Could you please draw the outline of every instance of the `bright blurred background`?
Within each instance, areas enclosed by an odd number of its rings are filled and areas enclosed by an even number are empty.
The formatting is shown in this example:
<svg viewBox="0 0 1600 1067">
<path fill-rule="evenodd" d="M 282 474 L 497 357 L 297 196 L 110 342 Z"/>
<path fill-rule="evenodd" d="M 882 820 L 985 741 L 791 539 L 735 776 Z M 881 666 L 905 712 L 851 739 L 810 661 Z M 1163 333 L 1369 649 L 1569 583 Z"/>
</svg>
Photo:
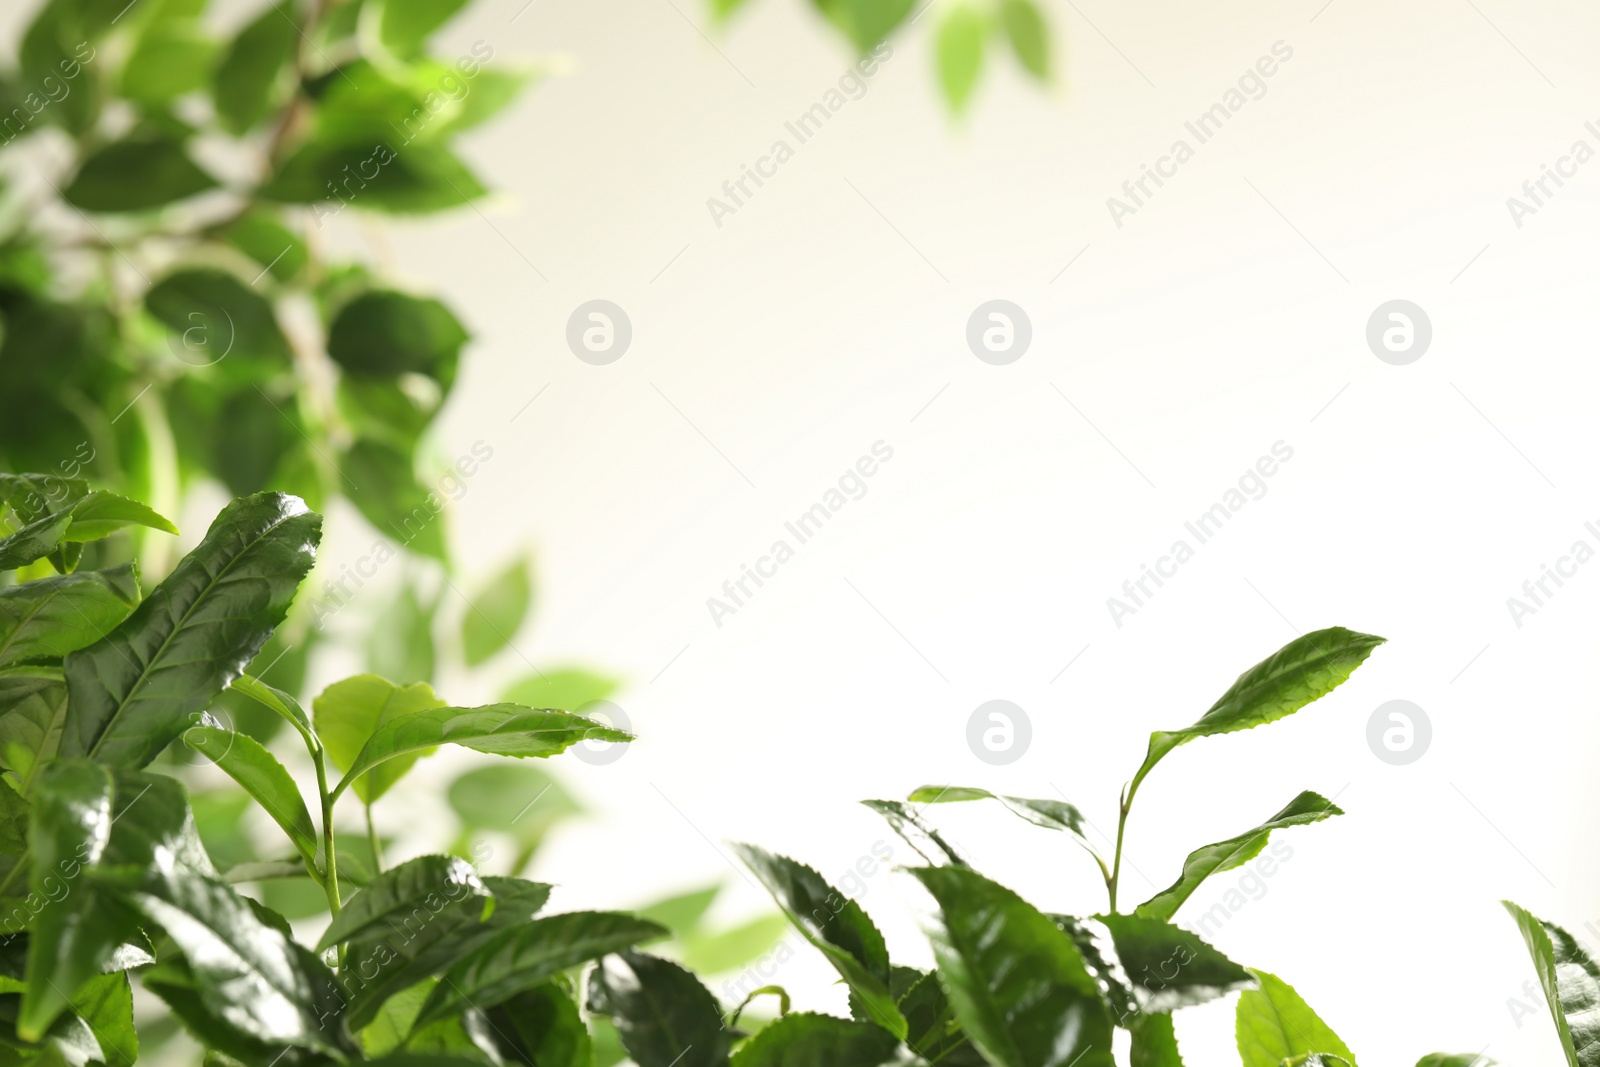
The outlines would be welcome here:
<svg viewBox="0 0 1600 1067">
<path fill-rule="evenodd" d="M 458 386 L 428 446 L 440 469 L 482 441 L 494 452 L 447 515 L 463 588 L 477 588 L 517 552 L 537 555 L 536 617 L 485 669 L 444 671 L 435 686 L 457 704 L 491 699 L 538 661 L 598 664 L 627 683 L 613 697 L 642 738 L 614 763 L 564 762 L 554 773 L 590 813 L 554 828 L 533 871 L 588 907 L 621 906 L 721 879 L 720 922 L 767 913 L 769 901 L 734 868 L 724 841 L 754 840 L 839 877 L 881 841 L 914 858 L 858 800 L 943 781 L 1073 801 L 1105 832 L 1151 730 L 1187 725 L 1244 669 L 1300 632 L 1336 623 L 1391 639 L 1345 687 L 1284 724 L 1185 746 L 1144 787 L 1129 830 L 1132 895 L 1168 885 L 1190 848 L 1255 826 L 1304 788 L 1335 798 L 1346 817 L 1281 835 L 1294 857 L 1260 883 L 1220 878 L 1201 891 L 1188 920 L 1221 902 L 1231 917 L 1207 935 L 1230 956 L 1286 977 L 1368 1062 L 1407 1062 L 1440 1046 L 1526 1064 L 1560 1056 L 1502 896 L 1600 943 L 1592 775 L 1600 566 L 1583 568 L 1519 626 L 1506 603 L 1580 540 L 1600 549 L 1600 497 L 1593 472 L 1599 166 L 1582 166 L 1518 227 L 1505 202 L 1582 140 L 1598 150 L 1592 7 L 1479 0 L 1175 3 L 1044 0 L 1058 47 L 1056 83 L 1043 91 L 997 60 L 962 120 L 937 99 L 926 21 L 902 30 L 866 87 L 802 145 L 784 128 L 836 86 L 854 54 L 797 0 L 754 0 L 721 30 L 694 0 L 491 0 L 448 25 L 435 52 L 538 60 L 549 74 L 504 117 L 465 139 L 463 153 L 499 195 L 473 208 L 376 232 L 335 219 L 328 240 L 376 259 L 450 302 L 473 333 Z M 1094 867 L 1062 839 L 979 807 L 936 814 L 986 871 L 1054 911 L 1102 906 Z M 720 626 L 706 606 L 879 441 L 893 450 L 866 487 Z M 1280 441 L 1293 456 L 1138 612 L 1115 622 L 1107 606 Z M 1108 204 L 1276 48 L 1293 56 L 1120 227 Z M 429 759 L 376 812 L 399 857 L 452 839 L 437 791 L 464 763 Z M 1416 302 L 1432 320 L 1432 346 L 1414 364 L 1388 365 L 1366 345 L 1368 316 L 1394 298 Z M 1014 301 L 1031 319 L 1031 347 L 1004 367 L 978 360 L 965 341 L 969 315 L 989 299 Z M 565 341 L 569 315 L 593 298 L 615 302 L 632 322 L 631 346 L 608 366 L 578 360 Z M 1431 720 L 1432 743 L 1415 763 L 1391 766 L 1368 748 L 1368 717 L 1390 699 L 1412 700 Z M 1033 738 L 1020 760 L 994 767 L 968 749 L 968 717 L 991 698 L 1024 708 Z M 926 962 L 905 885 L 882 869 L 860 897 L 900 958 Z M 1178 1030 L 1190 1063 L 1233 1063 L 1231 1002 L 1184 1013 Z M 795 154 L 720 226 L 706 205 L 781 138 Z M 799 950 L 772 975 L 806 1006 L 843 1007 L 822 959 Z M 383 618 L 406 571 L 390 566 L 332 624 L 356 643 Z M 368 552 L 376 534 L 341 504 L 322 552 L 324 577 Z M 364 665 L 342 645 L 312 662 L 313 690 Z M 8 49 L 31 4 L 0 11 Z M 192 542 L 221 493 L 184 516 Z"/>
</svg>

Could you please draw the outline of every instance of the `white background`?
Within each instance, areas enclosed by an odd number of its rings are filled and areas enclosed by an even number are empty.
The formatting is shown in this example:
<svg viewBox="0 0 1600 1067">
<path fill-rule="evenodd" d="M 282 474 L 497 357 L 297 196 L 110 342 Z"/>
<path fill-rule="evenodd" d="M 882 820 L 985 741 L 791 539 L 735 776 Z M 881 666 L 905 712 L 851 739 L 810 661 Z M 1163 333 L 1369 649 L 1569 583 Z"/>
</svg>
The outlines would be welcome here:
<svg viewBox="0 0 1600 1067">
<path fill-rule="evenodd" d="M 893 58 L 745 207 L 716 227 L 704 203 L 834 84 L 852 56 L 800 0 L 757 0 L 723 33 L 686 0 L 487 0 L 442 35 L 445 57 L 485 40 L 501 62 L 535 58 L 560 71 L 467 144 L 467 155 L 499 196 L 474 211 L 388 229 L 393 266 L 458 309 L 476 336 L 433 450 L 442 464 L 484 440 L 495 452 L 449 517 L 467 588 L 515 551 L 538 550 L 539 618 L 516 641 L 531 661 L 601 663 L 630 679 L 618 699 L 643 739 L 612 766 L 560 765 L 599 815 L 557 838 L 539 866 L 572 906 L 622 905 L 725 876 L 730 917 L 766 907 L 713 843 L 755 840 L 838 876 L 881 838 L 913 858 L 857 800 L 944 781 L 1074 801 L 1105 832 L 1151 730 L 1187 725 L 1244 669 L 1302 631 L 1338 623 L 1391 640 L 1334 696 L 1271 728 L 1196 742 L 1172 754 L 1142 790 L 1130 829 L 1128 892 L 1135 902 L 1171 881 L 1188 849 L 1253 827 L 1307 787 L 1337 799 L 1347 816 L 1281 835 L 1295 854 L 1214 938 L 1224 952 L 1290 980 L 1366 1063 L 1408 1063 L 1437 1048 L 1532 1064 L 1560 1058 L 1542 1003 L 1518 1025 L 1508 1004 L 1534 975 L 1499 898 L 1511 897 L 1596 943 L 1594 812 L 1596 563 L 1517 628 L 1505 602 L 1600 519 L 1593 475 L 1595 162 L 1517 229 L 1504 202 L 1600 118 L 1591 45 L 1600 17 L 1581 4 L 1476 0 L 1175 3 L 1047 0 L 1062 75 L 1044 92 L 996 62 L 967 121 L 950 121 L 936 97 L 927 45 L 936 12 L 894 39 Z M 1054 911 L 1104 907 L 1094 868 L 1062 838 L 979 807 L 937 813 L 983 869 Z M 1143 610 L 1114 626 L 1105 603 L 1281 439 L 1294 458 Z M 895 458 L 737 614 L 715 626 L 705 605 L 879 439 Z M 1253 100 L 1120 230 L 1105 203 L 1281 39 L 1295 52 Z M 1395 297 L 1416 301 L 1433 319 L 1433 347 L 1410 367 L 1380 363 L 1363 340 L 1368 314 Z M 991 698 L 1015 700 L 1032 718 L 1032 749 L 1008 768 L 979 762 L 964 741 L 968 715 Z M 1415 765 L 1390 767 L 1367 749 L 1368 715 L 1395 697 L 1417 702 L 1433 721 L 1433 746 Z M 627 309 L 633 346 L 610 367 L 580 363 L 562 336 L 573 308 L 598 296 Z M 1033 346 L 1012 366 L 980 363 L 963 339 L 969 313 L 997 296 L 1027 309 Z M 905 962 L 927 959 L 902 877 L 880 873 L 861 899 Z M 1190 1064 L 1233 1064 L 1231 1003 L 1179 1015 Z M 381 816 L 447 841 L 423 768 Z M 843 1007 L 826 967 L 804 954 L 778 976 L 806 1006 Z M 509 652 L 488 671 L 448 683 L 454 701 L 488 700 L 527 664 Z M 323 554 L 330 565 L 355 561 L 373 537 L 342 513 Z M 1237 881 L 1229 875 L 1196 897 L 1192 918 Z"/>
</svg>

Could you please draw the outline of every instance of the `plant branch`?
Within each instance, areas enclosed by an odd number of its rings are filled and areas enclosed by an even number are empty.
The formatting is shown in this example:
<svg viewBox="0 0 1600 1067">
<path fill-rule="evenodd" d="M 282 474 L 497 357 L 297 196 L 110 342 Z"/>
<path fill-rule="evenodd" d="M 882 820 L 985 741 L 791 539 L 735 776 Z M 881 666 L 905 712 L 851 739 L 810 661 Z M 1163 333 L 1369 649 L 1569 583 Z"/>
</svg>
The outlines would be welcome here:
<svg viewBox="0 0 1600 1067">
<path fill-rule="evenodd" d="M 337 915 L 341 908 L 333 820 L 334 801 L 328 790 L 325 755 L 319 745 L 313 753 L 320 804 L 324 845 L 324 885 L 330 910 L 333 915 Z"/>
</svg>

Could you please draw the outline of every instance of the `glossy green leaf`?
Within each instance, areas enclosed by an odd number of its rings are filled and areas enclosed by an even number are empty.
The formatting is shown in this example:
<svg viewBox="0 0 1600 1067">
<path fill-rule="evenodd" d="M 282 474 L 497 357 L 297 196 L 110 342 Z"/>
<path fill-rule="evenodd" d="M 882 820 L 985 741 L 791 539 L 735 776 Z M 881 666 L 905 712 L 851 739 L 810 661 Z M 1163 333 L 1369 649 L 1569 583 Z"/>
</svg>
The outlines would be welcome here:
<svg viewBox="0 0 1600 1067">
<path fill-rule="evenodd" d="M 1260 985 L 1259 989 L 1247 991 L 1241 995 L 1236 1008 L 1236 1040 L 1244 1067 L 1280 1067 L 1284 1062 L 1309 1053 L 1332 1054 L 1354 1063 L 1354 1057 L 1346 1045 L 1316 1014 L 1290 986 L 1275 976 L 1259 970 L 1252 970 Z"/>
<path fill-rule="evenodd" d="M 66 713 L 67 689 L 61 670 L 54 667 L 16 667 L 0 671 L 0 764 L 17 777 L 17 791 L 28 796 L 39 771 L 57 754 Z"/>
<path fill-rule="evenodd" d="M 394 911 L 385 927 L 369 926 L 349 942 L 343 972 L 354 977 L 349 1014 L 350 1026 L 358 1029 L 379 1017 L 385 1001 L 414 985 L 442 972 L 504 932 L 525 925 L 545 904 L 552 888 L 547 884 L 490 875 L 481 880 L 493 897 L 493 909 L 486 914 L 485 901 L 476 894 L 458 894 L 456 901 L 441 898 L 401 914 Z M 420 999 L 404 1023 L 408 1031 L 421 1004 Z"/>
<path fill-rule="evenodd" d="M 1171 750 L 1195 738 L 1245 730 L 1282 719 L 1332 691 L 1345 681 L 1385 639 L 1335 626 L 1303 635 L 1242 674 L 1196 723 L 1180 730 L 1155 732 L 1151 736 L 1147 755 L 1130 788 L 1135 792 L 1145 776 Z"/>
<path fill-rule="evenodd" d="M 937 68 L 942 91 L 951 109 L 958 113 L 964 110 L 977 84 L 982 67 L 989 24 L 987 17 L 972 4 L 959 0 L 946 8 L 936 31 L 936 50 Z"/>
<path fill-rule="evenodd" d="M 61 546 L 72 519 L 70 510 L 44 516 L 16 530 L 8 536 L 0 537 L 0 571 L 19 569 L 49 555 Z"/>
<path fill-rule="evenodd" d="M 353 767 L 365 747 L 381 727 L 391 722 L 444 704 L 424 682 L 400 687 L 374 674 L 353 676 L 330 686 L 313 701 L 313 717 L 316 730 L 334 763 L 341 769 Z M 423 752 L 416 751 L 398 755 L 375 773 L 354 783 L 355 793 L 367 804 L 374 802 L 400 779 Z"/>
<path fill-rule="evenodd" d="M 1081 838 L 1085 837 L 1083 816 L 1079 810 L 1066 801 L 1027 798 L 1001 795 L 980 788 L 930 785 L 918 788 L 908 796 L 908 802 L 925 804 L 959 802 L 986 799 L 995 799 L 1016 815 L 1037 826 L 1071 833 Z"/>
<path fill-rule="evenodd" d="M 449 743 L 492 754 L 523 758 L 552 756 L 583 740 L 597 740 L 618 743 L 634 740 L 633 735 L 567 712 L 531 709 L 514 704 L 497 704 L 474 708 L 437 707 L 394 718 L 377 728 L 334 791 L 340 793 L 355 779 L 390 760 Z"/>
<path fill-rule="evenodd" d="M 191 160 L 181 142 L 173 138 L 142 137 L 112 142 L 97 149 L 86 158 L 62 194 L 67 202 L 86 211 L 101 213 L 137 212 L 161 207 L 216 187 L 216 181 Z"/>
<path fill-rule="evenodd" d="M 191 366 L 202 367 L 225 363 L 254 362 L 287 369 L 291 352 L 267 297 L 230 272 L 210 267 L 187 267 L 171 272 L 158 281 L 144 296 L 145 308 L 174 335 L 173 343 L 185 349 L 179 359 Z"/>
<path fill-rule="evenodd" d="M 340 467 L 349 484 L 357 487 L 351 498 L 366 519 L 387 537 L 394 539 L 414 553 L 444 562 L 448 561 L 444 523 L 441 517 L 445 504 L 439 495 L 418 482 L 411 455 L 379 440 L 363 439 L 355 442 L 340 459 Z"/>
<path fill-rule="evenodd" d="M 1059 917 L 1103 987 L 1117 989 L 1121 1000 L 1139 1014 L 1159 1014 L 1205 1003 L 1254 986 L 1252 974 L 1192 933 L 1163 921 L 1124 914 L 1105 914 L 1086 919 Z"/>
<path fill-rule="evenodd" d="M 1041 12 L 1033 0 L 1001 0 L 1000 18 L 1013 52 L 1026 71 L 1041 80 L 1049 79 L 1051 73 L 1049 31 Z"/>
<path fill-rule="evenodd" d="M 1177 1043 L 1171 1014 L 1149 1014 L 1137 1016 L 1131 1023 L 1130 1067 L 1185 1067 Z"/>
<path fill-rule="evenodd" d="M 588 978 L 588 1011 L 609 1016 L 618 1030 L 624 1047 L 638 1067 L 728 1067 L 729 1036 L 717 1001 L 691 972 L 667 960 L 630 950 L 603 957 Z"/>
<path fill-rule="evenodd" d="M 899 801 L 865 800 L 862 804 L 883 816 L 897 834 L 904 840 L 928 863 L 944 862 L 959 867 L 970 866 L 949 842 L 907 805 Z"/>
<path fill-rule="evenodd" d="M 892 1060 L 897 1044 L 893 1035 L 871 1024 L 813 1013 L 792 1013 L 767 1026 L 741 1047 L 732 1059 L 732 1067 L 877 1067 Z"/>
<path fill-rule="evenodd" d="M 481 664 L 509 644 L 523 624 L 532 600 L 532 580 L 526 560 L 518 560 L 497 575 L 470 600 L 462 625 L 463 654 L 469 666 Z"/>
<path fill-rule="evenodd" d="M 236 134 L 245 132 L 265 119 L 283 93 L 290 60 L 300 41 L 292 10 L 286 11 L 276 3 L 272 3 L 239 32 L 217 69 L 213 91 L 218 116 L 226 127 Z"/>
<path fill-rule="evenodd" d="M 487 1013 L 492 1033 L 504 1043 L 510 1043 L 508 1061 L 538 1067 L 593 1067 L 592 1041 L 575 1001 L 561 985 L 553 981 L 543 983 L 516 994 Z"/>
<path fill-rule="evenodd" d="M 908 988 L 899 993 L 898 1006 L 909 1024 L 905 1044 L 924 1060 L 939 1067 L 987 1067 L 987 1063 L 961 1030 L 946 992 L 935 972 L 922 973 L 899 967 L 894 970 L 902 983 L 907 976 L 912 978 Z M 852 1006 L 852 1014 L 861 1017 Z"/>
<path fill-rule="evenodd" d="M 492 895 L 469 863 L 455 857 L 440 855 L 424 855 L 387 870 L 348 902 L 333 920 L 317 945 L 319 952 L 342 942 L 387 931 L 390 920 L 409 916 L 421 908 L 436 910 L 446 902 L 453 903 L 476 897 L 482 904 L 480 917 L 492 909 Z"/>
<path fill-rule="evenodd" d="M 347 206 L 360 210 L 402 215 L 431 213 L 461 207 L 486 195 L 487 189 L 457 157 L 440 145 L 415 143 L 399 148 L 387 141 L 358 145 L 311 142 L 291 155 L 260 191 L 262 198 L 283 203 L 316 204 L 329 200 L 336 203 L 312 209 L 319 220 L 342 211 Z"/>
<path fill-rule="evenodd" d="M 622 687 L 617 679 L 583 668 L 571 667 L 544 670 L 525 677 L 507 687 L 502 696 L 502 700 L 534 707 L 553 708 L 581 713 L 586 704 L 610 697 Z"/>
<path fill-rule="evenodd" d="M 96 642 L 121 623 L 136 606 L 140 596 L 137 565 L 129 563 L 103 571 L 88 571 L 42 579 L 0 590 L 0 667 L 31 660 L 58 659 L 75 650 Z"/>
<path fill-rule="evenodd" d="M 1317 793 L 1305 790 L 1280 812 L 1259 826 L 1224 841 L 1205 846 L 1189 854 L 1177 882 L 1137 907 L 1136 913 L 1144 917 L 1169 920 L 1204 881 L 1215 873 L 1236 868 L 1260 854 L 1268 842 L 1271 832 L 1286 827 L 1311 824 L 1342 814 L 1342 810 Z"/>
<path fill-rule="evenodd" d="M 831 962 L 879 1026 L 900 1038 L 906 1035 L 906 1024 L 889 989 L 890 961 L 881 933 L 857 902 L 840 893 L 812 868 L 751 845 L 735 844 L 732 849 L 760 880 L 801 934 Z"/>
<path fill-rule="evenodd" d="M 911 869 L 939 906 L 928 928 L 943 985 L 966 1034 L 995 1067 L 1113 1067 L 1110 1019 L 1096 983 L 1072 939 L 1050 919 L 1009 890 L 967 869 L 950 866 Z"/>
<path fill-rule="evenodd" d="M 230 684 L 230 689 L 245 696 L 271 711 L 286 721 L 299 732 L 313 753 L 321 747 L 320 739 L 313 728 L 311 720 L 298 702 L 288 694 L 246 674 L 242 674 Z"/>
<path fill-rule="evenodd" d="M 487 1009 L 578 964 L 668 935 L 666 928 L 628 914 L 603 912 L 572 912 L 539 919 L 503 932 L 456 963 L 430 995 L 417 1019 L 417 1026 L 454 1015 L 471 1006 Z"/>
<path fill-rule="evenodd" d="M 203 713 L 217 694 L 238 677 L 284 616 L 301 580 L 313 563 L 322 521 L 296 498 L 275 492 L 233 501 L 217 518 L 203 540 L 108 638 L 67 656 L 64 667 L 71 699 L 60 751 L 66 756 L 88 756 L 116 766 L 143 767 Z"/>
<path fill-rule="evenodd" d="M 1595 1067 L 1600 1064 L 1600 983 L 1600 968 L 1581 944 L 1561 927 L 1540 919 L 1510 901 L 1501 901 L 1516 922 L 1532 959 L 1569 1067 Z"/>
<path fill-rule="evenodd" d="M 421 373 L 447 384 L 453 381 L 460 352 L 470 336 L 455 315 L 442 302 L 390 290 L 373 290 L 355 297 L 338 312 L 328 330 L 328 355 L 350 374 L 389 377 L 408 372 Z"/>
<path fill-rule="evenodd" d="M 71 507 L 72 520 L 63 538 L 69 542 L 85 542 L 101 539 L 119 530 L 132 526 L 141 526 L 177 536 L 179 529 L 169 520 L 141 502 L 106 491 L 93 491 Z"/>
<path fill-rule="evenodd" d="M 250 794 L 285 832 L 308 865 L 315 866 L 318 847 L 318 834 L 298 787 L 286 768 L 254 738 L 216 726 L 202 724 L 190 728 L 181 735 L 187 745 L 212 761 Z"/>
</svg>

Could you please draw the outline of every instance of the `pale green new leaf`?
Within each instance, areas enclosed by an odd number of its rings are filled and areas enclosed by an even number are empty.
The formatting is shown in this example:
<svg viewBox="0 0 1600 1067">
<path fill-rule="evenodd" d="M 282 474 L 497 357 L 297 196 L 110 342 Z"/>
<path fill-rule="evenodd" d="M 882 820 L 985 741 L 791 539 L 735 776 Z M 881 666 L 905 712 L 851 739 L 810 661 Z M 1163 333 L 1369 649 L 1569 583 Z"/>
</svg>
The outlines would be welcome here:
<svg viewBox="0 0 1600 1067">
<path fill-rule="evenodd" d="M 1355 1057 L 1341 1039 L 1320 1019 L 1291 986 L 1266 971 L 1252 970 L 1260 988 L 1242 993 L 1236 1008 L 1236 1039 L 1243 1067 L 1281 1067 L 1287 1061 L 1309 1054 L 1333 1055 L 1354 1063 Z"/>
<path fill-rule="evenodd" d="M 462 623 L 463 654 L 469 666 L 480 664 L 508 645 L 521 627 L 532 600 L 532 581 L 526 560 L 518 560 L 492 579 L 471 601 Z"/>
<path fill-rule="evenodd" d="M 353 767 L 366 745 L 379 729 L 393 721 L 419 712 L 445 706 L 427 683 L 400 686 L 376 675 L 366 674 L 345 679 L 330 686 L 313 701 L 313 715 L 316 731 L 334 762 L 340 769 Z M 395 757 L 385 767 L 354 782 L 355 791 L 364 803 L 371 804 L 403 777 L 423 751 L 416 751 Z"/>
<path fill-rule="evenodd" d="M 977 84 L 981 71 L 989 25 L 987 17 L 972 4 L 959 1 L 947 7 L 936 32 L 936 54 L 939 79 L 945 97 L 952 110 L 958 113 L 964 110 Z"/>
</svg>

